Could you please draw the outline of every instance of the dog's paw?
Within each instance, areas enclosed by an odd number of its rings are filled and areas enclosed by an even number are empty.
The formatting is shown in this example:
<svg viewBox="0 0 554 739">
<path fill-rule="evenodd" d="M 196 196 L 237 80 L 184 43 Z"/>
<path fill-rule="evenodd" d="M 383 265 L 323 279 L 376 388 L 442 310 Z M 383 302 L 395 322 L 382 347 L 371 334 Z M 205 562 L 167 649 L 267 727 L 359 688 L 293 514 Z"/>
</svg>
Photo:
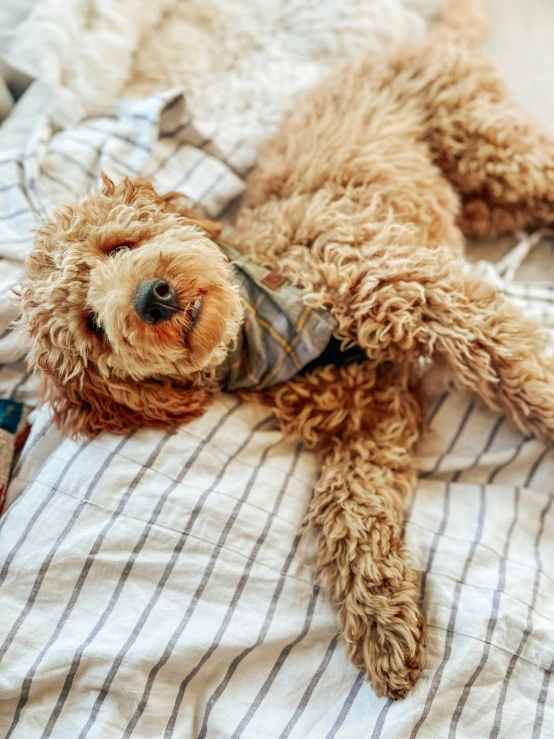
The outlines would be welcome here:
<svg viewBox="0 0 554 739">
<path fill-rule="evenodd" d="M 366 617 L 358 611 L 350 613 L 345 620 L 344 632 L 349 644 L 351 658 L 356 667 L 363 669 L 377 696 L 398 699 L 406 697 L 420 676 L 424 665 L 425 621 L 411 593 L 406 591 L 387 595 L 372 595 L 372 617 Z"/>
</svg>

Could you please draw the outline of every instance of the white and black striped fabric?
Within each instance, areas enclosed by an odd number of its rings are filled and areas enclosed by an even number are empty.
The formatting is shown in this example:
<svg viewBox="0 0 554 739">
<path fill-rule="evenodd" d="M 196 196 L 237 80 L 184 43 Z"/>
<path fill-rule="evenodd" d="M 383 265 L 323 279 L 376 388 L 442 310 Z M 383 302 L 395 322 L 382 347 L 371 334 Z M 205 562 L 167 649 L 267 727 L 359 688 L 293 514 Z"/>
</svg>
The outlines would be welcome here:
<svg viewBox="0 0 554 739">
<path fill-rule="evenodd" d="M 347 660 L 328 598 L 313 580 L 314 540 L 301 526 L 317 473 L 317 459 L 292 439 L 284 440 L 264 409 L 241 405 L 231 396 L 223 396 L 202 419 L 184 427 L 174 436 L 147 430 L 124 437 L 105 435 L 81 445 L 59 440 L 44 411 L 36 422 L 11 488 L 14 501 L 0 523 L 0 573 L 0 735 L 7 737 L 395 737 L 550 737 L 554 727 L 554 687 L 549 686 L 554 660 L 554 627 L 551 611 L 554 594 L 554 453 L 536 441 L 523 438 L 469 396 L 430 393 L 430 432 L 421 446 L 421 481 L 409 509 L 405 533 L 412 558 L 421 575 L 423 607 L 428 624 L 428 666 L 412 694 L 403 702 L 380 701 Z"/>
</svg>

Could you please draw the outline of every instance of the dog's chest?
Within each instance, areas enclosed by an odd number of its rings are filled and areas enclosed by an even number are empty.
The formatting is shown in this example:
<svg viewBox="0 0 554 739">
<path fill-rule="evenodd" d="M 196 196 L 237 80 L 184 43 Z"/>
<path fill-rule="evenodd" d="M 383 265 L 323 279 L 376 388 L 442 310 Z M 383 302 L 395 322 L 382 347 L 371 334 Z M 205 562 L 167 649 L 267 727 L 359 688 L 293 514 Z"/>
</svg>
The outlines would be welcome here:
<svg viewBox="0 0 554 739">
<path fill-rule="evenodd" d="M 224 388 L 231 391 L 240 389 L 265 388 L 287 381 L 307 368 L 312 368 L 319 363 L 330 363 L 345 359 L 349 353 L 341 353 L 339 344 L 332 338 L 338 324 L 327 311 L 306 306 L 303 292 L 279 275 L 255 264 L 247 256 L 241 255 L 225 245 L 220 246 L 233 264 L 234 278 L 240 290 L 244 311 L 244 323 L 238 338 L 221 367 Z"/>
</svg>

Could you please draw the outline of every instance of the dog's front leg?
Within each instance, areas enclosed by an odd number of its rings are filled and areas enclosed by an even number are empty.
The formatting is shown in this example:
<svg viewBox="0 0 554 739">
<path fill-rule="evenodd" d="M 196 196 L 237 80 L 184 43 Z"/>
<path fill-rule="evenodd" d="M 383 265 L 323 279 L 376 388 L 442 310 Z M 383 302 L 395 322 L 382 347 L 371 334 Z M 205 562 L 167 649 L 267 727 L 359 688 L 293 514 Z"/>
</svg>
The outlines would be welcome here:
<svg viewBox="0 0 554 739">
<path fill-rule="evenodd" d="M 423 663 L 424 621 L 418 607 L 418 588 L 416 575 L 407 563 L 401 534 L 405 503 L 415 483 L 412 465 L 412 449 L 419 435 L 420 408 L 408 385 L 408 367 L 376 366 L 367 362 L 339 369 L 328 366 L 268 393 L 264 399 L 272 404 L 285 433 L 299 432 L 308 447 L 321 451 L 323 466 L 310 507 L 308 519 L 317 529 L 318 569 L 336 608 L 341 630 L 353 663 L 364 670 L 378 696 L 404 697 L 419 677 Z"/>
<path fill-rule="evenodd" d="M 539 326 L 526 318 L 521 311 L 481 279 L 467 276 L 457 280 L 457 289 L 453 294 L 443 325 L 437 325 L 434 349 L 436 359 L 447 368 L 457 386 L 477 393 L 491 409 L 502 412 L 523 432 L 535 436 L 548 443 L 554 441 L 554 359 L 546 353 L 546 335 Z"/>
<path fill-rule="evenodd" d="M 448 250 L 433 250 L 420 247 L 391 247 L 389 259 L 386 254 L 376 256 L 359 267 L 357 285 L 346 295 L 330 294 L 331 311 L 339 318 L 341 334 L 360 345 L 374 361 L 405 362 L 423 355 L 445 366 L 458 387 L 478 393 L 491 409 L 505 413 L 522 431 L 550 442 L 554 439 L 554 360 L 545 353 L 546 337 L 540 327 L 529 320 L 488 282 L 470 273 L 462 260 L 453 258 Z"/>
</svg>

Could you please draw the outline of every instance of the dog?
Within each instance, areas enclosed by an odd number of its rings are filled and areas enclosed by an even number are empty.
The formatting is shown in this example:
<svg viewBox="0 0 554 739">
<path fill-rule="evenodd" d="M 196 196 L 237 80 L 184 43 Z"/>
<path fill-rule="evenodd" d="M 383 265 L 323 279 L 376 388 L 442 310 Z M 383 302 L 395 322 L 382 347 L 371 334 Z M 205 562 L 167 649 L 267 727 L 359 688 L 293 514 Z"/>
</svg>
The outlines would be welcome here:
<svg viewBox="0 0 554 739">
<path fill-rule="evenodd" d="M 318 567 L 323 583 L 329 589 L 352 662 L 364 671 L 378 696 L 405 697 L 420 675 L 424 661 L 425 624 L 418 605 L 417 577 L 407 561 L 401 534 L 405 501 L 414 488 L 413 451 L 422 428 L 422 410 L 416 387 L 418 364 L 431 360 L 443 366 L 458 387 L 478 393 L 491 409 L 505 413 L 521 430 L 550 442 L 554 434 L 554 375 L 542 332 L 486 282 L 470 273 L 463 259 L 464 236 L 487 236 L 550 225 L 554 219 L 554 142 L 512 102 L 492 66 L 456 38 L 479 28 L 456 2 L 429 41 L 349 63 L 297 103 L 260 156 L 229 245 L 271 275 L 300 290 L 305 304 L 329 318 L 333 339 L 317 366 L 309 363 L 285 382 L 252 385 L 252 397 L 272 406 L 284 432 L 300 434 L 306 446 L 322 453 L 322 470 L 307 516 L 317 530 Z M 103 430 L 122 432 L 142 426 L 170 427 L 201 415 L 215 392 L 226 386 L 225 361 L 240 335 L 244 306 L 231 263 L 218 244 L 220 227 L 181 206 L 176 195 L 159 196 L 146 180 L 125 181 L 116 186 L 105 177 L 102 190 L 62 209 L 38 231 L 19 295 L 23 325 L 33 341 L 29 363 L 44 374 L 44 397 L 51 402 L 55 421 L 66 434 L 88 436 Z M 363 353 L 349 358 L 349 346 Z M 480 2 L 469 3 L 479 15 Z"/>
</svg>

